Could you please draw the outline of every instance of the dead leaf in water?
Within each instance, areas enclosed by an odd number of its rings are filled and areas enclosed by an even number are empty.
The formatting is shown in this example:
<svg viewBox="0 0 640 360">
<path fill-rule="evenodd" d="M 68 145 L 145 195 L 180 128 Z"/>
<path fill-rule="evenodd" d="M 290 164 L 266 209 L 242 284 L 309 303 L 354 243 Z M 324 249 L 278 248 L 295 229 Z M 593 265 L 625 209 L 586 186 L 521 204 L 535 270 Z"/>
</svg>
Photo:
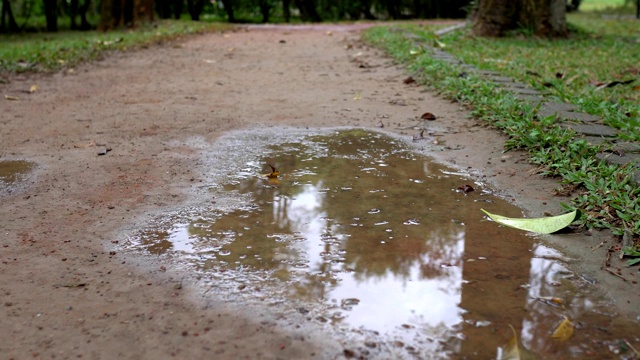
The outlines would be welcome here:
<svg viewBox="0 0 640 360">
<path fill-rule="evenodd" d="M 503 349 L 504 353 L 500 354 L 503 356 L 498 356 L 498 360 L 531 360 L 538 359 L 537 355 L 524 347 L 520 342 L 517 336 L 516 331 L 512 325 L 509 325 L 513 333 L 513 337 L 511 338 L 509 342 Z"/>
<path fill-rule="evenodd" d="M 278 177 L 279 173 L 279 172 L 274 166 L 269 163 L 266 164 L 271 168 L 272 171 L 270 172 L 272 173 L 266 174 L 266 177 L 270 179 L 274 179 Z"/>
<path fill-rule="evenodd" d="M 497 223 L 510 227 L 522 230 L 544 234 L 549 234 L 560 230 L 570 225 L 572 222 L 580 217 L 580 213 L 577 209 L 569 213 L 557 216 L 541 218 L 521 219 L 523 218 L 510 218 L 499 215 L 492 214 L 483 209 L 481 209 L 487 216 Z"/>
<path fill-rule="evenodd" d="M 558 326 L 552 335 L 552 338 L 558 341 L 563 342 L 568 340 L 573 335 L 574 331 L 574 326 L 566 316 L 564 319 Z"/>
<path fill-rule="evenodd" d="M 472 192 L 476 190 L 470 185 L 466 184 L 457 188 L 466 194 L 470 192 Z"/>
</svg>

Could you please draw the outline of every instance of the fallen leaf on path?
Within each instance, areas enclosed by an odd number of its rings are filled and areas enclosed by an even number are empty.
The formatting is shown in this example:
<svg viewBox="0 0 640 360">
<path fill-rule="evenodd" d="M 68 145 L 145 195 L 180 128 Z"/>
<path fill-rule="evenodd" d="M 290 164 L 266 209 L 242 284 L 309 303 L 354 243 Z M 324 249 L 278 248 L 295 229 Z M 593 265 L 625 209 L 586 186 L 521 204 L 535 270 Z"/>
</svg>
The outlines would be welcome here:
<svg viewBox="0 0 640 360">
<path fill-rule="evenodd" d="M 431 121 L 436 120 L 436 116 L 432 113 L 428 112 L 424 112 L 426 113 L 422 114 L 420 118 L 424 120 L 428 120 Z"/>
<path fill-rule="evenodd" d="M 92 140 L 87 143 L 81 144 L 74 144 L 73 147 L 76 148 L 84 148 L 96 146 L 96 142 L 93 140 Z"/>
<path fill-rule="evenodd" d="M 520 342 L 517 336 L 516 330 L 514 329 L 512 325 L 509 325 L 513 333 L 513 336 L 503 350 L 505 352 L 497 358 L 500 360 L 527 360 L 538 359 L 537 355 L 524 347 Z"/>
<path fill-rule="evenodd" d="M 576 210 L 566 214 L 550 217 L 525 219 L 519 218 L 510 218 L 499 215 L 492 214 L 483 209 L 481 209 L 487 216 L 497 223 L 518 229 L 543 234 L 549 234 L 560 230 L 570 225 L 572 222 L 580 217 L 580 212 Z"/>
<path fill-rule="evenodd" d="M 606 88 L 610 88 L 619 85 L 626 85 L 630 84 L 636 80 L 637 79 L 630 79 L 632 80 L 620 81 L 614 81 L 607 83 L 599 82 L 595 81 L 591 83 L 592 85 L 596 86 L 596 91 Z"/>
<path fill-rule="evenodd" d="M 55 284 L 54 287 L 60 287 L 73 288 L 77 288 L 86 286 L 86 283 L 64 283 L 60 284 Z"/>
<path fill-rule="evenodd" d="M 29 93 L 34 93 L 40 89 L 40 88 L 38 84 L 35 84 L 31 86 L 29 90 Z"/>
<path fill-rule="evenodd" d="M 4 98 L 7 100 L 19 100 L 19 98 L 17 97 L 12 96 L 8 95 L 4 95 Z"/>
<path fill-rule="evenodd" d="M 434 39 L 434 47 L 439 48 L 445 48 L 446 46 L 447 45 L 437 39 Z"/>
<path fill-rule="evenodd" d="M 361 95 L 360 92 L 357 92 L 354 98 L 352 99 L 356 100 L 360 100 L 361 99 Z"/>
<path fill-rule="evenodd" d="M 414 78 L 413 77 L 409 77 L 407 78 L 402 82 L 405 84 L 412 84 L 416 82 Z"/>
<path fill-rule="evenodd" d="M 569 319 L 565 317 L 565 318 L 556 329 L 552 335 L 552 338 L 561 342 L 567 341 L 573 335 L 574 331 L 574 326 Z"/>
</svg>

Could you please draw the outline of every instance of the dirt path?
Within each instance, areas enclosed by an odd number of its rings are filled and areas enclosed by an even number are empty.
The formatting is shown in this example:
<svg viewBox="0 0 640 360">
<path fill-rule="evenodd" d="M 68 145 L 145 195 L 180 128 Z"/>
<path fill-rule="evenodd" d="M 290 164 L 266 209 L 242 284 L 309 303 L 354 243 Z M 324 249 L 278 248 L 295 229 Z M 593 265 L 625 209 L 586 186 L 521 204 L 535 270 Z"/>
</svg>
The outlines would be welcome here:
<svg viewBox="0 0 640 360">
<path fill-rule="evenodd" d="M 0 160 L 29 160 L 38 164 L 26 187 L 1 196 L 0 226 L 2 230 L 0 276 L 0 357 L 10 359 L 41 358 L 125 359 L 204 358 L 229 359 L 252 358 L 270 359 L 341 358 L 362 344 L 349 340 L 326 337 L 322 325 L 310 323 L 300 314 L 224 303 L 212 297 L 197 297 L 197 281 L 178 269 L 141 261 L 118 252 L 117 244 L 125 240 L 128 231 L 144 225 L 145 220 L 161 212 L 181 208 L 198 201 L 193 192 L 213 170 L 199 161 L 201 152 L 223 134 L 233 130 L 277 126 L 311 127 L 356 126 L 375 128 L 382 124 L 386 130 L 413 135 L 395 128 L 410 126 L 425 110 L 440 115 L 437 124 L 445 133 L 442 138 L 450 147 L 463 149 L 434 154 L 439 160 L 475 173 L 523 206 L 530 216 L 559 211 L 558 200 L 552 196 L 553 182 L 539 179 L 518 153 L 503 157 L 501 136 L 475 123 L 458 105 L 442 100 L 414 85 L 403 84 L 406 73 L 378 51 L 366 48 L 359 42 L 357 29 L 341 28 L 297 29 L 273 28 L 204 35 L 170 45 L 110 56 L 105 60 L 49 76 L 17 77 L 0 88 L 3 94 L 20 98 L 14 101 L 0 99 Z M 561 239 L 570 256 L 586 256 L 591 262 L 574 264 L 581 270 L 608 284 L 621 305 L 637 303 L 637 291 L 626 291 L 628 284 L 597 271 L 603 253 L 589 250 L 604 237 L 571 235 Z M 24 92 L 37 82 L 41 89 L 32 95 Z M 99 150 L 111 149 L 106 155 L 98 156 Z"/>
</svg>

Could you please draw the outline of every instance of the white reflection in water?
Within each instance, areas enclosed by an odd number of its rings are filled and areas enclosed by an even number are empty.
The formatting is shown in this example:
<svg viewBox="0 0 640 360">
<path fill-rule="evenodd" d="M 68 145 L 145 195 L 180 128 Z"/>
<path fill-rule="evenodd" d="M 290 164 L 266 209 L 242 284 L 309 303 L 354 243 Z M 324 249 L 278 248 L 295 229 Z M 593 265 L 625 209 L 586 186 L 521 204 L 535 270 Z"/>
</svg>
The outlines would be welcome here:
<svg viewBox="0 0 640 360">
<path fill-rule="evenodd" d="M 460 264 L 464 252 L 465 234 L 464 230 L 451 234 L 451 239 L 439 239 L 438 244 L 448 248 L 441 251 L 447 254 L 446 258 L 432 259 L 429 253 L 422 254 L 407 267 L 408 274 L 396 274 L 388 269 L 385 274 L 368 276 L 357 272 L 339 272 L 337 276 L 339 280 L 323 291 L 324 300 L 338 304 L 347 299 L 358 299 L 357 304 L 349 307 L 344 313 L 347 322 L 354 326 L 381 331 L 409 323 L 419 326 L 429 335 L 437 336 L 438 329 L 445 327 L 450 329 L 463 321 L 462 316 L 463 310 L 458 307 L 461 301 L 462 265 L 452 267 L 451 264 Z M 325 185 L 320 181 L 317 185 L 307 184 L 303 186 L 303 190 L 293 198 L 288 198 L 285 203 L 281 198 L 274 198 L 274 216 L 279 223 L 290 225 L 292 231 L 298 232 L 307 240 L 295 246 L 302 246 L 312 272 L 321 272 L 332 268 L 324 267 L 325 259 L 321 256 L 321 252 L 341 250 L 342 243 L 329 245 L 321 241 L 323 234 L 331 233 L 336 238 L 345 238 L 350 234 L 339 234 L 340 227 L 327 221 L 323 204 L 327 194 L 319 191 Z M 441 269 L 436 275 L 430 272 L 428 278 L 424 273 L 424 266 Z M 339 264 L 333 269 L 349 267 L 353 264 Z M 425 234 L 425 242 L 430 242 L 429 234 Z M 286 214 L 286 219 L 282 218 L 282 214 Z"/>
</svg>

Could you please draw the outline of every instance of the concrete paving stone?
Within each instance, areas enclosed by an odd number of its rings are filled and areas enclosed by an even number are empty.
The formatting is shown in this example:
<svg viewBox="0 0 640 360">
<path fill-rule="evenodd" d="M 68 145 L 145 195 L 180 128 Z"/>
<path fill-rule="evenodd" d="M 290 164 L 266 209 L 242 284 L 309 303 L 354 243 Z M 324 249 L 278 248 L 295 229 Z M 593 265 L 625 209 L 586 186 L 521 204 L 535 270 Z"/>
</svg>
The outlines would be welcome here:
<svg viewBox="0 0 640 360">
<path fill-rule="evenodd" d="M 534 89 L 529 88 L 525 88 L 510 86 L 503 86 L 504 89 L 511 92 L 516 94 L 527 95 L 541 95 L 543 94 L 539 91 Z"/>
<path fill-rule="evenodd" d="M 478 73 L 484 76 L 500 76 L 502 75 L 498 72 L 486 70 L 479 70 Z"/>
<path fill-rule="evenodd" d="M 611 150 L 617 152 L 621 152 L 626 154 L 633 153 L 640 153 L 640 144 L 631 142 L 619 142 L 621 143 L 616 143 L 612 146 Z"/>
<path fill-rule="evenodd" d="M 556 113 L 558 116 L 564 119 L 579 121 L 583 123 L 596 123 L 604 121 L 601 117 L 585 113 L 577 112 L 569 112 L 564 111 Z"/>
<path fill-rule="evenodd" d="M 588 136 L 582 135 L 584 136 L 580 137 L 586 140 L 588 144 L 595 146 L 599 146 L 605 144 L 611 144 L 611 139 L 606 138 L 601 136 Z"/>
<path fill-rule="evenodd" d="M 560 111 L 568 111 L 568 112 L 577 110 L 576 109 L 574 105 L 566 103 L 550 102 L 545 102 L 541 107 L 541 109 L 545 109 L 552 110 L 555 112 Z"/>
<path fill-rule="evenodd" d="M 560 126 L 570 128 L 579 133 L 586 135 L 598 136 L 607 137 L 613 137 L 617 135 L 617 131 L 613 128 L 604 125 L 598 124 L 585 124 L 565 123 L 561 123 Z"/>
<path fill-rule="evenodd" d="M 516 99 L 526 101 L 536 106 L 540 103 L 541 103 L 545 100 L 543 96 L 541 95 L 521 94 L 517 94 L 517 93 L 513 95 Z"/>
<path fill-rule="evenodd" d="M 632 166 L 640 168 L 640 154 L 626 154 L 623 156 L 613 153 L 598 153 L 597 156 L 600 160 L 603 160 L 610 164 L 623 165 L 631 164 Z"/>
<path fill-rule="evenodd" d="M 512 77 L 500 76 L 488 76 L 488 79 L 495 82 L 502 83 L 515 83 L 515 79 L 511 78 Z"/>
</svg>

